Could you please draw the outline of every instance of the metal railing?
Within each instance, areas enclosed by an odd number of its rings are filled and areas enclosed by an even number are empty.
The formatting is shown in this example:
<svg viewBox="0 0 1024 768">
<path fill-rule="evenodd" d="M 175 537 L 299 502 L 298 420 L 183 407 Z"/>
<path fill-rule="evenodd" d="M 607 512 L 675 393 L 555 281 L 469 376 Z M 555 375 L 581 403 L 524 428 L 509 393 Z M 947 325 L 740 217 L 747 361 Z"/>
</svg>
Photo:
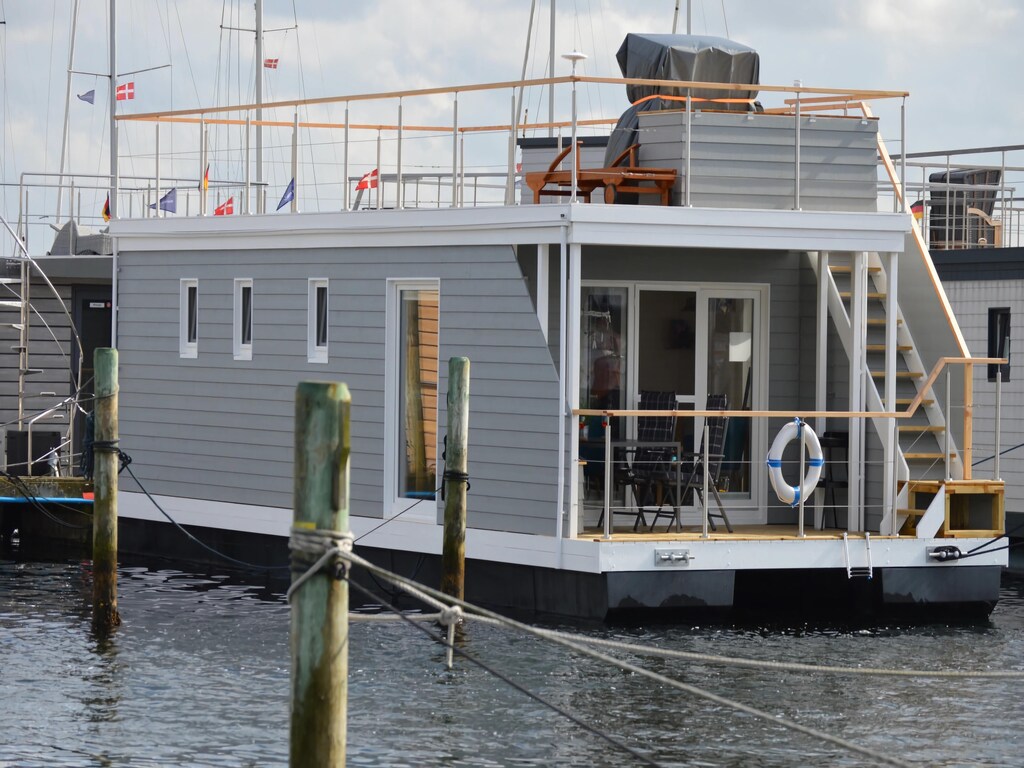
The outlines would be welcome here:
<svg viewBox="0 0 1024 768">
<path fill-rule="evenodd" d="M 610 540 L 614 531 L 613 514 L 638 514 L 663 508 L 664 504 L 652 505 L 656 509 L 648 510 L 641 506 L 613 506 L 612 500 L 616 492 L 615 468 L 626 469 L 630 462 L 621 449 L 641 447 L 674 451 L 648 460 L 660 464 L 661 482 L 675 485 L 669 512 L 678 524 L 684 501 L 679 474 L 683 461 L 689 456 L 693 466 L 701 465 L 702 511 L 700 537 L 709 537 L 711 493 L 715 480 L 711 476 L 708 425 L 704 425 L 700 452 L 683 453 L 681 441 L 675 439 L 653 442 L 617 439 L 614 434 L 627 434 L 627 429 L 615 429 L 612 420 L 646 418 L 679 420 L 683 419 L 736 418 L 749 420 L 796 419 L 806 422 L 812 419 L 846 420 L 851 430 L 863 426 L 866 419 L 879 419 L 897 424 L 914 416 L 927 398 L 936 396 L 933 390 L 942 371 L 946 370 L 944 399 L 945 433 L 942 440 L 944 481 L 952 480 L 949 439 L 953 407 L 950 401 L 949 366 L 963 366 L 965 381 L 972 381 L 964 391 L 971 401 L 963 403 L 963 453 L 964 477 L 959 479 L 970 480 L 973 451 L 973 425 L 975 414 L 973 399 L 974 365 L 1005 364 L 1006 358 L 949 358 L 939 360 L 905 411 L 823 411 L 801 410 L 754 411 L 748 410 L 666 410 L 573 409 L 572 414 L 579 420 L 601 419 L 603 458 L 602 519 L 603 523 L 602 536 Z M 890 528 L 885 534 L 895 536 L 899 534 L 898 517 L 899 484 L 914 481 L 913 477 L 900 477 L 897 470 L 898 430 L 884 430 L 896 443 L 886 449 L 887 462 L 892 468 L 892 508 L 882 510 L 883 520 L 888 516 Z M 997 375 L 995 386 L 994 424 L 996 460 L 993 467 L 992 480 L 1000 481 L 1000 467 L 1001 375 Z M 805 494 L 797 493 L 793 508 L 797 510 L 798 537 L 805 537 Z M 804 481 L 808 464 L 803 440 L 798 440 L 800 447 L 798 461 L 800 486 Z M 849 483 L 861 482 L 860 470 L 868 463 L 848 460 Z M 577 448 L 574 460 L 577 470 L 594 458 L 582 459 Z M 739 461 L 754 471 L 760 463 Z M 702 434 L 696 428 L 691 434 Z M 671 469 L 665 472 L 666 463 Z"/>
</svg>

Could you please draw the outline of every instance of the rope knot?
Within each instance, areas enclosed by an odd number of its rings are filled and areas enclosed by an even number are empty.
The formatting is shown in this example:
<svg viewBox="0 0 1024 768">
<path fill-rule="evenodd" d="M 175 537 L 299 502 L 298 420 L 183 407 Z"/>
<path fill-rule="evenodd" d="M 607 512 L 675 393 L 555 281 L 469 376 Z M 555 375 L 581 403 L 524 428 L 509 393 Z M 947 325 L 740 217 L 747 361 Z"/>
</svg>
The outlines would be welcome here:
<svg viewBox="0 0 1024 768">
<path fill-rule="evenodd" d="M 289 601 L 298 588 L 314 575 L 322 570 L 326 570 L 329 576 L 336 580 L 344 580 L 348 579 L 349 561 L 347 555 L 351 554 L 354 538 L 352 533 L 298 526 L 292 526 L 289 543 L 293 581 L 287 592 L 286 596 Z"/>
<path fill-rule="evenodd" d="M 440 624 L 450 627 L 460 624 L 463 620 L 463 612 L 461 607 L 457 605 L 454 605 L 443 608 L 440 612 L 438 620 Z"/>
</svg>

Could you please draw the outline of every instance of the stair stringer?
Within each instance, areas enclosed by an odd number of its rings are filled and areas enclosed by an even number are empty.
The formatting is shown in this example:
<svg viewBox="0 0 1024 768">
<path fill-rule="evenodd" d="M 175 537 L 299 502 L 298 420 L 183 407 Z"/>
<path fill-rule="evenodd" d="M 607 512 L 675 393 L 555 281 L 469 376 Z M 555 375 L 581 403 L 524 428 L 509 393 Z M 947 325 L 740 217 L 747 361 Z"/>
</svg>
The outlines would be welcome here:
<svg viewBox="0 0 1024 768">
<path fill-rule="evenodd" d="M 902 309 L 897 303 L 897 345 L 902 346 L 910 346 L 909 350 L 901 351 L 908 370 L 926 376 L 930 371 L 926 369 L 910 330 L 910 325 L 903 313 Z M 953 456 L 950 467 L 950 473 L 953 479 L 960 479 L 964 476 L 961 455 L 956 445 L 954 436 L 945 420 L 945 415 L 936 401 L 929 404 L 920 405 L 930 425 L 943 428 L 948 434 L 950 451 Z M 869 272 L 869 279 L 873 281 L 876 291 L 885 294 L 888 290 L 888 279 L 880 256 L 875 252 L 870 252 L 868 266 L 880 268 L 876 271 Z M 909 480 L 909 465 L 906 475 L 898 475 L 899 480 Z M 914 381 L 915 390 L 920 393 L 920 386 Z M 902 448 L 900 454 L 902 458 Z"/>
</svg>

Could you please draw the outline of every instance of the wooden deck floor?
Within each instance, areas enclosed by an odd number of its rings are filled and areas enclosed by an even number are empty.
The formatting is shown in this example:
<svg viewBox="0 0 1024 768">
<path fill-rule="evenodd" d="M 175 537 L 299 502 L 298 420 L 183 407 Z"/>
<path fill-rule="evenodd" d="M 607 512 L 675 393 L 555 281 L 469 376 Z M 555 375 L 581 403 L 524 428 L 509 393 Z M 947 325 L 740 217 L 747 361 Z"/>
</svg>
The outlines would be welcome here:
<svg viewBox="0 0 1024 768">
<path fill-rule="evenodd" d="M 733 525 L 733 533 L 728 533 L 723 525 L 719 524 L 718 531 L 709 531 L 708 540 L 799 540 L 798 525 Z M 694 526 L 683 526 L 682 531 L 633 531 L 631 525 L 617 526 L 611 537 L 612 541 L 678 541 L 701 540 L 701 528 Z M 840 529 L 827 528 L 823 530 L 816 530 L 807 525 L 804 538 L 808 540 L 828 540 L 841 539 L 844 531 Z M 576 538 L 599 541 L 604 540 L 602 528 L 588 528 Z M 848 533 L 849 539 L 864 539 L 864 533 Z M 872 532 L 871 539 L 893 538 Z"/>
</svg>

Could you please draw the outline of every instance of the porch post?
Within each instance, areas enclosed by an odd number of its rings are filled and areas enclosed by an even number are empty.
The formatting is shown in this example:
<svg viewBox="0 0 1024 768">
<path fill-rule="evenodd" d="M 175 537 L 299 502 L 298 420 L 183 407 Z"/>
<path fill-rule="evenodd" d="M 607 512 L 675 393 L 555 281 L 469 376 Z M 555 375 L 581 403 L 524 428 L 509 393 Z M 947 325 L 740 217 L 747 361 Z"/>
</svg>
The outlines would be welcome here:
<svg viewBox="0 0 1024 768">
<path fill-rule="evenodd" d="M 884 459 L 883 488 L 883 520 L 886 514 L 891 515 L 892 527 L 890 534 L 897 535 L 898 531 L 895 484 L 896 480 L 896 460 L 899 436 L 897 423 L 894 417 L 896 410 L 896 367 L 898 343 L 897 327 L 898 311 L 897 291 L 898 283 L 898 253 L 891 252 L 886 255 L 886 298 L 885 385 L 884 410 L 893 415 L 886 420 L 886 437 L 883 454 Z"/>
<path fill-rule="evenodd" d="M 827 408 L 827 352 L 828 306 L 829 252 L 809 253 L 811 259 L 817 257 L 818 273 L 816 313 L 815 400 L 815 410 L 824 412 Z M 815 490 L 814 505 L 814 527 L 819 530 L 823 528 L 824 520 L 824 491 L 820 487 Z M 822 435 L 827 427 L 827 418 L 820 416 L 815 419 L 815 429 L 818 435 Z"/>
<path fill-rule="evenodd" d="M 546 342 L 549 336 L 548 299 L 549 287 L 549 252 L 546 244 L 537 244 L 536 271 L 536 311 L 541 331 Z"/>
<path fill-rule="evenodd" d="M 579 506 L 579 431 L 576 421 L 571 415 L 571 410 L 579 407 L 580 313 L 581 257 L 581 244 L 571 243 L 568 250 L 568 269 L 569 279 L 566 326 L 567 330 L 567 373 L 566 380 L 568 389 L 566 403 L 566 410 L 570 415 L 567 420 L 570 427 L 570 470 L 569 474 L 570 512 L 570 530 L 577 531 L 579 523 L 583 523 L 583 511 Z"/>
<path fill-rule="evenodd" d="M 566 477 L 565 454 L 566 431 L 571 421 L 565 411 L 567 386 L 566 381 L 566 304 L 568 273 L 567 226 L 562 226 L 561 231 L 559 274 L 559 343 L 558 358 L 559 398 L 557 415 L 558 431 L 558 467 L 557 484 L 556 537 L 561 539 L 564 533 L 566 523 L 565 492 Z M 577 532 L 575 510 L 571 507 L 568 512 L 568 531 Z"/>
<path fill-rule="evenodd" d="M 849 399 L 848 406 L 850 411 L 863 411 L 864 340 L 866 333 L 866 253 L 856 252 L 851 255 L 851 333 L 849 363 Z M 851 418 L 849 433 L 848 478 L 848 510 L 847 531 L 863 531 L 863 515 L 861 491 L 863 466 L 861 460 L 864 420 L 859 418 Z"/>
</svg>

